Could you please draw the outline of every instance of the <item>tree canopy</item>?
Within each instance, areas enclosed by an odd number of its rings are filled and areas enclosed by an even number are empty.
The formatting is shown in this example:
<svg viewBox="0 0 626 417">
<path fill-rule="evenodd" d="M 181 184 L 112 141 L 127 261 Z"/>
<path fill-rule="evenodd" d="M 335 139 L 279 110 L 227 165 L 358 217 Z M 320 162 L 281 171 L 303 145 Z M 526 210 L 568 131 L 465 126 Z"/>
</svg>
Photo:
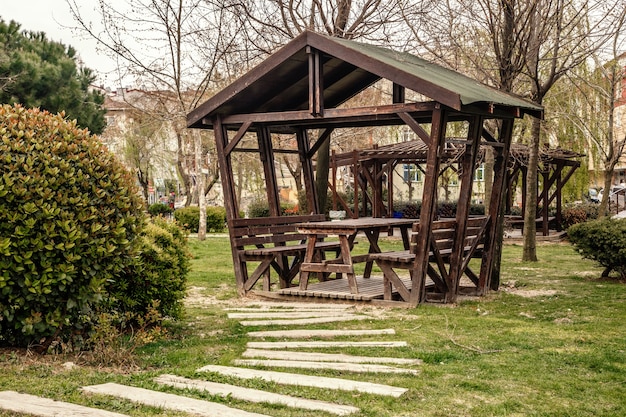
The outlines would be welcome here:
<svg viewBox="0 0 626 417">
<path fill-rule="evenodd" d="M 105 126 L 104 110 L 102 106 L 105 98 L 102 94 L 89 88 L 95 77 L 91 70 L 80 65 L 74 48 L 48 39 L 43 32 L 22 31 L 19 24 L 13 21 L 6 23 L 0 18 L 0 103 L 14 104 L 19 103 L 25 107 L 37 107 L 55 113 L 64 111 L 68 118 L 77 120 L 78 125 L 96 134 L 101 133 Z"/>
</svg>

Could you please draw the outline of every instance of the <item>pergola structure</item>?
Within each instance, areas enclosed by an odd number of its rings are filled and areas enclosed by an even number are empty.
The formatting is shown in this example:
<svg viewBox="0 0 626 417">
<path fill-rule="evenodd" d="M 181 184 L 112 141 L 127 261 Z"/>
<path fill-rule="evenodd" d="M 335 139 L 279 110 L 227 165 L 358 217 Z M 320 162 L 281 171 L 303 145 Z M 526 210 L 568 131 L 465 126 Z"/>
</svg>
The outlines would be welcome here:
<svg viewBox="0 0 626 417">
<path fill-rule="evenodd" d="M 498 222 L 494 221 L 500 211 L 514 120 L 527 114 L 543 117 L 543 108 L 520 98 L 491 88 L 458 73 L 444 68 L 410 54 L 306 31 L 294 39 L 240 78 L 187 115 L 188 128 L 212 129 L 215 137 L 228 224 L 230 230 L 236 279 L 241 293 L 245 293 L 247 278 L 235 240 L 234 228 L 241 223 L 234 179 L 233 152 L 256 152 L 263 163 L 267 196 L 271 216 L 280 216 L 280 200 L 275 167 L 275 155 L 284 152 L 298 155 L 302 168 L 302 176 L 309 210 L 321 214 L 317 198 L 315 177 L 312 162 L 320 148 L 329 141 L 333 131 L 346 128 L 377 126 L 406 125 L 428 146 L 420 222 L 421 228 L 416 243 L 416 258 L 411 279 L 423 279 L 426 275 L 429 261 L 430 229 L 436 213 L 437 179 L 445 146 L 446 130 L 450 123 L 461 123 L 466 131 L 460 144 L 464 150 L 460 161 L 461 171 L 457 214 L 456 241 L 461 243 L 466 235 L 474 169 L 481 144 L 493 147 L 495 156 L 493 193 L 488 213 L 491 220 L 486 227 L 485 241 L 480 274 L 481 288 L 488 288 L 495 257 Z M 388 103 L 374 106 L 357 107 L 353 98 L 382 79 L 387 81 L 390 91 Z M 449 276 L 454 279 L 462 274 L 463 248 L 457 244 L 451 251 Z M 242 145 L 245 134 L 255 134 L 258 146 L 253 149 Z M 499 132 L 489 132 L 484 122 L 493 118 L 500 124 Z M 412 305 L 420 302 L 419 294 L 410 297 Z M 277 140 L 277 135 L 293 137 L 291 141 Z"/>
<path fill-rule="evenodd" d="M 377 146 L 370 149 L 358 149 L 340 154 L 333 154 L 331 158 L 331 168 L 333 174 L 329 185 L 332 193 L 334 207 L 346 210 L 349 216 L 353 218 L 370 213 L 375 217 L 392 217 L 394 213 L 394 181 L 397 177 L 394 173 L 397 166 L 403 164 L 414 164 L 423 174 L 429 148 L 422 140 L 413 140 L 389 145 Z M 552 221 L 558 226 L 562 223 L 562 192 L 564 186 L 580 165 L 579 159 L 585 155 L 561 148 L 542 148 L 540 152 L 538 171 L 539 175 L 537 221 L 544 236 L 549 235 L 549 226 Z M 516 187 L 521 185 L 522 203 L 522 216 L 507 216 L 510 222 L 522 223 L 527 191 L 526 182 L 530 149 L 524 144 L 512 144 L 509 157 L 506 182 L 507 195 L 505 213 L 510 215 Z M 461 157 L 465 150 L 463 139 L 447 137 L 442 155 L 442 165 L 439 175 L 447 168 L 459 173 Z M 336 171 L 344 166 L 350 170 L 353 183 L 351 186 L 355 194 L 352 205 L 343 200 L 336 184 Z M 482 145 L 477 158 L 477 165 L 483 162 L 485 149 Z M 549 216 L 552 205 L 554 205 L 554 216 Z"/>
<path fill-rule="evenodd" d="M 544 148 L 540 150 L 538 172 L 537 178 L 541 180 L 537 188 L 538 192 L 537 205 L 537 220 L 538 228 L 544 236 L 548 236 L 550 232 L 549 226 L 553 219 L 557 227 L 562 226 L 562 191 L 564 186 L 580 165 L 579 159 L 585 155 L 573 151 L 560 148 Z M 527 195 L 527 182 L 529 151 L 525 145 L 515 144 L 511 147 L 507 189 L 508 188 L 505 213 L 510 213 L 516 181 L 521 174 L 522 203 L 522 214 L 519 221 L 523 221 Z M 553 201 L 555 205 L 554 216 L 550 216 L 550 207 Z"/>
</svg>

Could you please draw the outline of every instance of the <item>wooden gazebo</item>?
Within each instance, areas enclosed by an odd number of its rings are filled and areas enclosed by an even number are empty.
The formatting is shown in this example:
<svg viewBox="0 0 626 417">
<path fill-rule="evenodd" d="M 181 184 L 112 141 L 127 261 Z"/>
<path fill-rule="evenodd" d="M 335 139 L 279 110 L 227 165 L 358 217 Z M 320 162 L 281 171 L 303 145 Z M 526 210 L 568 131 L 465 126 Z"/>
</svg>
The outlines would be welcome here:
<svg viewBox="0 0 626 417">
<path fill-rule="evenodd" d="M 514 120 L 528 114 L 542 118 L 543 107 L 486 86 L 462 75 L 409 54 L 306 31 L 187 115 L 188 127 L 214 130 L 237 283 L 240 294 L 246 294 L 259 280 L 267 292 L 271 289 L 269 270 L 278 270 L 280 287 L 289 287 L 297 276 L 301 254 L 277 238 L 259 238 L 261 231 L 275 236 L 288 230 L 286 221 L 280 219 L 280 201 L 274 156 L 281 152 L 297 154 L 302 166 L 302 175 L 309 211 L 323 214 L 318 204 L 312 160 L 336 129 L 372 126 L 407 125 L 428 146 L 419 233 L 415 235 L 414 260 L 411 275 L 413 282 L 423 281 L 429 269 L 429 252 L 437 198 L 436 183 L 445 145 L 446 130 L 449 123 L 461 123 L 465 130 L 461 163 L 460 189 L 454 234 L 455 243 L 450 250 L 444 300 L 454 302 L 457 288 L 455 284 L 463 273 L 463 242 L 468 230 L 468 217 L 474 168 L 480 144 L 492 146 L 495 154 L 493 193 L 488 213 L 479 279 L 478 293 L 488 290 L 495 258 L 498 221 L 493 221 L 500 211 Z M 257 152 L 263 164 L 271 222 L 254 219 L 241 219 L 234 183 L 233 152 Z M 356 107 L 354 97 L 375 84 L 380 85 L 389 85 L 389 103 L 375 106 Z M 415 305 L 424 300 L 419 290 L 408 294 L 403 290 L 405 302 Z M 258 147 L 242 146 L 242 137 L 255 133 Z M 489 132 L 484 123 L 490 118 L 499 122 L 499 132 Z M 259 264 L 251 274 L 247 271 L 248 262 Z M 293 141 L 275 140 L 279 136 L 290 135 Z M 244 249 L 244 243 L 253 244 L 256 250 Z"/>
<path fill-rule="evenodd" d="M 392 217 L 394 213 L 394 189 L 395 171 L 401 164 L 414 164 L 416 169 L 423 173 L 429 147 L 420 139 L 380 146 L 369 149 L 355 149 L 350 152 L 331 155 L 331 168 L 333 174 L 329 183 L 333 199 L 334 208 L 346 210 L 349 216 L 353 218 L 370 213 L 375 217 Z M 570 150 L 544 147 L 540 151 L 538 177 L 542 180 L 538 183 L 537 216 L 538 229 L 545 236 L 549 235 L 551 222 L 557 229 L 562 223 L 563 188 L 580 165 L 580 160 L 584 155 Z M 524 144 L 511 144 L 506 180 L 507 190 L 505 213 L 509 224 L 522 224 L 527 192 L 526 182 L 530 149 Z M 461 157 L 465 150 L 464 140 L 457 138 L 447 138 L 441 155 L 443 166 L 440 170 L 439 175 L 447 168 L 459 173 Z M 349 169 L 352 182 L 350 186 L 355 194 L 351 205 L 343 199 L 336 183 L 337 171 L 343 167 Z M 516 188 L 521 186 L 522 214 L 517 216 L 511 215 L 512 204 L 515 196 Z M 478 153 L 477 164 L 484 162 L 484 144 Z"/>
</svg>

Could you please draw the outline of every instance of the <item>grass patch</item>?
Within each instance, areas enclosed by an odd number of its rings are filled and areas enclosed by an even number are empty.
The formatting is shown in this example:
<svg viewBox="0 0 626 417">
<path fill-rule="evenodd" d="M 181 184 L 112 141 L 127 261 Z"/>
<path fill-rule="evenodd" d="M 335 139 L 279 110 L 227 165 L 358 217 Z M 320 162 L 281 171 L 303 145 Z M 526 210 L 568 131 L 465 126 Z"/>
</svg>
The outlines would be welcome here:
<svg viewBox="0 0 626 417">
<path fill-rule="evenodd" d="M 222 308 L 238 304 L 228 237 L 209 237 L 205 242 L 191 240 L 190 247 L 194 255 L 189 282 L 190 294 L 184 320 L 169 327 L 170 339 L 139 347 L 136 352 L 136 369 L 90 367 L 81 355 L 56 355 L 41 357 L 22 351 L 0 350 L 0 390 L 14 390 L 137 416 L 179 415 L 151 407 L 136 406 L 124 400 L 80 394 L 79 388 L 84 385 L 115 382 L 146 388 L 157 388 L 152 378 L 162 373 L 229 383 L 357 406 L 363 411 L 355 417 L 418 416 L 626 416 L 626 314 L 626 286 L 622 282 L 599 279 L 602 269 L 581 258 L 567 243 L 538 246 L 539 263 L 521 262 L 522 247 L 511 245 L 504 248 L 500 291 L 481 298 L 464 298 L 455 306 L 425 305 L 412 310 L 363 307 L 364 311 L 380 316 L 382 320 L 317 325 L 310 328 L 330 329 L 349 328 L 395 328 L 397 335 L 367 336 L 361 340 L 406 340 L 410 346 L 398 349 L 362 348 L 339 349 L 335 351 L 357 355 L 394 356 L 423 359 L 419 375 L 342 374 L 337 372 L 290 371 L 342 377 L 401 386 L 410 389 L 401 399 L 382 398 L 374 395 L 285 386 L 254 380 L 247 381 L 210 374 L 196 374 L 194 369 L 209 364 L 228 365 L 244 351 L 248 332 L 262 328 L 244 328 L 235 320 L 229 320 Z M 185 395 L 213 400 L 250 411 L 275 416 L 323 416 L 328 414 L 213 397 L 193 391 L 183 391 Z M 400 247 L 397 238 L 381 242 L 386 251 Z M 368 245 L 363 242 L 355 250 L 365 251 Z M 182 392 L 167 388 L 158 388 L 168 392 Z M 0 411 L 0 416 L 16 415 Z M 70 361 L 78 367 L 65 365 Z"/>
</svg>

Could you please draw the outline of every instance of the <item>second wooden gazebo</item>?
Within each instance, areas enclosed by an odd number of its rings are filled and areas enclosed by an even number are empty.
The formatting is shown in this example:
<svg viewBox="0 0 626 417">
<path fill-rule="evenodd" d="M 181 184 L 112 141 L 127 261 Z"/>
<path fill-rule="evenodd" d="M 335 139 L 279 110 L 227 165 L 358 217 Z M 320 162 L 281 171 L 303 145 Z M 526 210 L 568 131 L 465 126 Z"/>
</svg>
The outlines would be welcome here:
<svg viewBox="0 0 626 417">
<path fill-rule="evenodd" d="M 427 146 L 419 235 L 415 235 L 414 260 L 410 275 L 414 281 L 423 280 L 428 271 L 433 221 L 435 217 L 437 178 L 444 151 L 447 126 L 451 123 L 462 124 L 465 133 L 460 145 L 464 149 L 460 162 L 462 169 L 453 245 L 449 256 L 444 301 L 454 301 L 464 259 L 462 243 L 466 237 L 474 168 L 480 144 L 493 147 L 495 156 L 493 193 L 487 212 L 491 221 L 487 224 L 479 278 L 479 292 L 488 290 L 495 258 L 498 222 L 494 221 L 500 212 L 514 120 L 528 114 L 542 118 L 543 107 L 486 86 L 462 75 L 409 54 L 306 31 L 188 115 L 188 128 L 213 129 L 216 142 L 236 278 L 240 294 L 250 291 L 257 282 L 263 282 L 263 291 L 272 290 L 268 272 L 273 269 L 278 272 L 281 287 L 289 287 L 298 275 L 301 253 L 276 237 L 285 233 L 288 222 L 280 218 L 280 196 L 275 167 L 275 155 L 282 152 L 298 155 L 309 209 L 315 213 L 324 214 L 318 203 L 312 160 L 337 129 L 370 126 L 407 125 Z M 272 220 L 241 219 L 235 184 L 234 152 L 256 152 L 264 167 L 266 189 Z M 385 104 L 361 107 L 352 98 L 375 84 L 379 87 L 389 85 L 389 101 Z M 415 306 L 424 299 L 418 290 L 403 296 L 405 302 Z M 255 134 L 257 147 L 243 146 L 243 137 L 249 134 Z M 498 132 L 489 132 L 484 122 L 495 118 L 499 127 Z M 258 265 L 252 273 L 248 272 L 249 262 Z M 272 237 L 259 239 L 261 229 Z M 292 140 L 278 140 L 287 134 Z"/>
</svg>

